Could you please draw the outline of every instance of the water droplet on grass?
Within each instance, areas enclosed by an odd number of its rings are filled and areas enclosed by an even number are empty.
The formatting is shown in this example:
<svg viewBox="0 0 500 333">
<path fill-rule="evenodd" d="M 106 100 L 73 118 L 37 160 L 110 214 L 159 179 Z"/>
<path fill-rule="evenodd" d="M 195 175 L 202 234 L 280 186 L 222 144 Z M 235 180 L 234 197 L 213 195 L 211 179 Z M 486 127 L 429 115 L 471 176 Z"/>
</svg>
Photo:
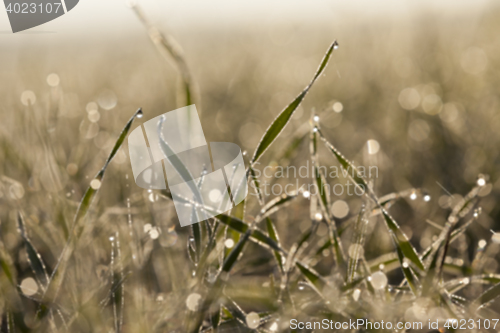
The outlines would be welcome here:
<svg viewBox="0 0 500 333">
<path fill-rule="evenodd" d="M 234 244 L 234 240 L 230 238 L 229 238 L 225 240 L 224 244 L 226 248 L 233 248 Z"/>
<path fill-rule="evenodd" d="M 31 296 L 37 293 L 38 291 L 38 285 L 34 279 L 30 277 L 28 277 L 21 282 L 20 288 L 23 294 L 27 296 Z"/>
<path fill-rule="evenodd" d="M 382 289 L 386 287 L 388 282 L 387 276 L 383 273 L 383 272 L 379 271 L 374 273 L 371 275 L 371 283 L 374 289 Z"/>
<path fill-rule="evenodd" d="M 425 202 L 429 202 L 431 200 L 431 196 L 427 194 L 425 195 L 424 195 L 423 199 Z"/>
<path fill-rule="evenodd" d="M 255 312 L 251 312 L 246 315 L 246 322 L 247 326 L 251 329 L 257 329 L 260 324 L 260 316 Z"/>
<path fill-rule="evenodd" d="M 315 216 L 314 215 L 316 221 L 320 221 L 324 218 L 323 217 L 321 213 L 316 213 Z"/>
<path fill-rule="evenodd" d="M 378 153 L 380 149 L 380 145 L 378 141 L 373 139 L 371 139 L 367 141 L 367 143 L 368 153 L 371 155 L 377 154 Z"/>
<path fill-rule="evenodd" d="M 189 295 L 186 300 L 186 305 L 190 311 L 195 311 L 198 309 L 201 298 L 201 295 L 197 293 L 193 293 Z"/>
<path fill-rule="evenodd" d="M 33 91 L 27 90 L 21 94 L 21 100 L 22 104 L 26 106 L 33 105 L 36 101 L 36 96 Z"/>
<path fill-rule="evenodd" d="M 97 190 L 101 187 L 101 183 L 100 180 L 96 179 L 93 179 L 90 183 L 91 188 L 95 190 Z"/>
<path fill-rule="evenodd" d="M 319 122 L 320 118 L 319 116 L 315 115 L 313 118 L 313 119 L 315 122 Z"/>
</svg>

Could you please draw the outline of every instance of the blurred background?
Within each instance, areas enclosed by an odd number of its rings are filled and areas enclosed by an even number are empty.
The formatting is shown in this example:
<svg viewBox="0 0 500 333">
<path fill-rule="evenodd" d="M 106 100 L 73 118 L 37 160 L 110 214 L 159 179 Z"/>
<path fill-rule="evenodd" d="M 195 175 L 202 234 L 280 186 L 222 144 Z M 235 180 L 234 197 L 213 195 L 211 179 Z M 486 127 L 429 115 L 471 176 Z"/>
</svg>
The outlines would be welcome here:
<svg viewBox="0 0 500 333">
<path fill-rule="evenodd" d="M 442 226 L 451 207 L 482 179 L 487 181 L 480 193 L 483 214 L 454 252 L 470 256 L 477 241 L 492 238 L 491 230 L 500 230 L 498 200 L 500 196 L 500 90 L 500 5 L 494 1 L 289 1 L 143 1 L 138 2 L 152 24 L 164 33 L 171 35 L 184 50 L 185 59 L 200 95 L 196 101 L 207 140 L 238 143 L 251 156 L 264 131 L 283 108 L 309 83 L 325 51 L 334 39 L 340 43 L 328 67 L 294 115 L 290 124 L 262 159 L 260 165 L 305 165 L 309 157 L 308 143 L 304 140 L 287 158 L 281 158 L 286 147 L 303 132 L 313 109 L 319 113 L 322 132 L 337 148 L 358 165 L 378 166 L 379 176 L 372 180 L 378 196 L 411 188 L 424 188 L 431 201 L 406 199 L 390 209 L 417 249 L 426 248 L 440 231 L 425 221 L 430 220 Z M 175 108 L 179 75 L 174 65 L 164 60 L 149 38 L 147 30 L 124 1 L 82 0 L 74 10 L 53 22 L 12 35 L 6 13 L 0 9 L 0 230 L 5 247 L 12 252 L 21 244 L 16 229 L 16 211 L 22 211 L 38 235 L 33 239 L 50 270 L 54 267 L 81 196 L 103 164 L 122 127 L 137 108 L 143 107 L 145 121 Z M 182 282 L 180 277 L 159 274 L 164 269 L 186 267 L 188 230 L 179 226 L 172 203 L 134 185 L 126 145 L 113 160 L 92 213 L 92 235 L 82 242 L 80 255 L 95 274 L 86 282 L 76 272 L 74 279 L 84 285 L 101 283 L 99 269 L 106 269 L 110 258 L 109 236 L 120 230 L 124 235 L 131 215 L 142 247 L 150 247 L 140 260 L 141 273 L 153 300 Z M 309 224 L 309 203 L 305 200 L 273 217 L 287 248 Z M 244 282 L 247 275 L 268 276 L 271 256 L 256 249 L 248 254 L 258 268 L 238 271 Z M 384 225 L 378 224 L 368 242 L 378 255 L 393 248 Z M 340 224 L 357 214 L 362 200 L 347 196 L 331 198 L 344 203 L 336 216 Z M 25 258 L 15 258 L 23 277 L 29 275 Z M 486 272 L 498 272 L 498 262 L 492 258 L 485 266 Z M 321 156 L 321 165 L 337 165 L 324 150 Z M 257 204 L 249 202 L 248 217 L 258 213 Z M 317 235 L 324 236 L 327 231 L 320 228 Z M 164 256 L 175 257 L 165 264 Z M 160 252 L 152 256 L 153 247 Z M 158 234 L 151 235 L 153 226 Z"/>
</svg>

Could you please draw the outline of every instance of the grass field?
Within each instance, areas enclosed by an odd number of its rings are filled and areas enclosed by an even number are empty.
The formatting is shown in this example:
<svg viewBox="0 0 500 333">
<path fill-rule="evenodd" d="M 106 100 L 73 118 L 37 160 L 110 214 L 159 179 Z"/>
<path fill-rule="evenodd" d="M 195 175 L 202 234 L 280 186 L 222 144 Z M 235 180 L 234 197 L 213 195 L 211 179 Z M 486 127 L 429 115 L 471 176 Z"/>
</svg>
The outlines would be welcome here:
<svg viewBox="0 0 500 333">
<path fill-rule="evenodd" d="M 500 96 L 497 87 L 500 82 L 499 8 L 494 6 L 478 18 L 464 14 L 441 20 L 438 14 L 415 16 L 411 21 L 377 18 L 341 29 L 322 22 L 305 26 L 289 22 L 223 29 L 178 31 L 170 36 L 167 28 L 152 26 L 112 42 L 101 39 L 72 44 L 55 42 L 48 47 L 40 43 L 1 49 L 0 55 L 17 66 L 0 65 L 4 76 L 0 82 L 0 304 L 1 332 L 289 332 L 291 319 L 304 322 L 326 319 L 341 322 L 361 319 L 390 322 L 439 321 L 439 331 L 493 332 L 494 319 L 499 319 L 500 276 L 499 272 L 500 228 L 500 166 Z M 207 140 L 235 142 L 244 150 L 250 186 L 248 199 L 230 212 L 191 227 L 180 227 L 169 191 L 146 191 L 134 184 L 125 136 L 144 121 L 192 102 L 197 105 Z M 443 326 L 449 318 L 481 321 L 481 328 L 448 329 Z M 307 176 L 278 173 L 303 167 Z M 364 188 L 363 195 L 346 193 L 348 189 Z M 391 332 L 395 330 L 360 329 L 355 332 Z M 484 328 L 485 319 L 491 321 L 491 329 Z M 296 332 L 322 331 L 296 328 Z M 140 107 L 144 117 L 135 117 Z"/>
</svg>

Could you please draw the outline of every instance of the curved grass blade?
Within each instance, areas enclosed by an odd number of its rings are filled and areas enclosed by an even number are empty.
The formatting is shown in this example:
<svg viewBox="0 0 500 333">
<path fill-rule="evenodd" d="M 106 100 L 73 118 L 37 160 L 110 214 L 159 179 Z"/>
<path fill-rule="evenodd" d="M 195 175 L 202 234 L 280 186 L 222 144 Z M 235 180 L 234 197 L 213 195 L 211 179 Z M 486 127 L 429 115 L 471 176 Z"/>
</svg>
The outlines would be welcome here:
<svg viewBox="0 0 500 333">
<path fill-rule="evenodd" d="M 169 62 L 173 60 L 174 64 L 178 71 L 181 77 L 180 92 L 177 97 L 177 101 L 178 107 L 182 107 L 194 104 L 198 99 L 198 95 L 197 90 L 186 62 L 183 50 L 174 38 L 170 35 L 164 34 L 151 24 L 140 7 L 135 3 L 132 8 L 139 19 L 146 28 L 147 28 L 150 39 L 155 45 L 162 56 Z M 200 112 L 200 104 L 196 107 Z"/>
<path fill-rule="evenodd" d="M 335 40 L 328 49 L 311 81 L 299 95 L 283 110 L 268 128 L 260 141 L 250 162 L 252 166 L 264 153 L 284 129 L 293 114 L 317 79 L 321 74 L 327 65 L 333 50 L 338 47 L 338 43 Z"/>
<path fill-rule="evenodd" d="M 54 302 L 65 275 L 68 261 L 70 260 L 85 226 L 84 219 L 100 187 L 96 188 L 89 186 L 86 191 L 77 209 L 73 222 L 72 230 L 65 246 L 60 256 L 57 264 L 49 280 L 48 284 L 41 301 L 40 308 L 37 315 L 39 317 L 44 316 L 50 305 Z M 119 136 L 104 165 L 93 179 L 102 182 L 106 169 L 122 145 L 136 117 L 142 117 L 142 109 L 138 109 L 126 124 Z"/>
<path fill-rule="evenodd" d="M 32 244 L 27 234 L 24 220 L 22 214 L 18 211 L 18 228 L 22 238 L 23 238 L 28 257 L 28 261 L 33 272 L 37 280 L 41 286 L 44 291 L 49 280 L 49 276 L 47 272 L 46 267 L 43 261 L 41 256 Z"/>
<path fill-rule="evenodd" d="M 296 265 L 302 274 L 310 284 L 317 293 L 323 298 L 322 291 L 326 285 L 326 283 L 324 280 L 316 271 L 309 267 L 297 261 Z"/>
<path fill-rule="evenodd" d="M 321 138 L 327 147 L 337 159 L 344 169 L 353 171 L 348 175 L 378 207 L 381 211 L 383 215 L 385 223 L 390 232 L 394 234 L 393 239 L 397 248 L 400 248 L 404 256 L 410 260 L 416 267 L 422 271 L 425 270 L 424 266 L 414 247 L 412 246 L 407 237 L 396 222 L 383 207 L 376 196 L 366 182 L 360 175 L 356 167 L 341 154 L 323 135 L 319 129 L 318 131 Z M 399 263 L 403 266 L 403 261 Z"/>
<path fill-rule="evenodd" d="M 477 308 L 475 309 L 478 309 L 485 306 L 490 302 L 494 300 L 500 296 L 500 283 L 498 283 L 480 295 L 473 303 L 474 304 L 475 304 Z"/>
<path fill-rule="evenodd" d="M 414 295 L 419 295 L 419 290 L 420 284 L 411 267 L 405 259 L 404 253 L 401 247 L 397 247 L 396 250 L 399 262 L 402 263 L 401 268 L 405 277 L 405 278 L 409 285 Z M 393 237 L 397 237 L 394 234 Z"/>
</svg>

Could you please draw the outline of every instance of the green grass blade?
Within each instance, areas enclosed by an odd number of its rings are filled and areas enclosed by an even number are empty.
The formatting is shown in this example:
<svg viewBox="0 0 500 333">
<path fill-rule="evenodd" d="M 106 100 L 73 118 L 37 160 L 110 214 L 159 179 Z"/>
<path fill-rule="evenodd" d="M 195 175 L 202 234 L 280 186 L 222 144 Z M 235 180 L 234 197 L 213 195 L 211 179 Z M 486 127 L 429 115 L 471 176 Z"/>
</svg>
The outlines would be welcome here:
<svg viewBox="0 0 500 333">
<path fill-rule="evenodd" d="M 131 7 L 143 25 L 147 28 L 150 39 L 155 45 L 162 56 L 169 62 L 173 61 L 180 75 L 179 93 L 177 96 L 177 103 L 178 107 L 182 107 L 194 104 L 198 99 L 198 93 L 194 82 L 185 58 L 184 53 L 178 42 L 169 34 L 164 34 L 149 22 L 141 8 L 136 3 Z M 198 111 L 200 111 L 199 104 L 198 106 Z"/>
<path fill-rule="evenodd" d="M 18 211 L 18 228 L 22 238 L 23 238 L 28 257 L 28 261 L 33 272 L 37 280 L 42 287 L 43 291 L 45 289 L 49 280 L 49 276 L 47 272 L 46 267 L 43 261 L 41 256 L 35 248 L 31 242 L 27 234 L 26 229 L 25 222 L 21 213 Z"/>
<path fill-rule="evenodd" d="M 473 303 L 474 304 L 479 308 L 485 306 L 490 302 L 494 300 L 500 296 L 500 282 L 492 287 L 481 294 Z"/>
<path fill-rule="evenodd" d="M 318 68 L 312 80 L 300 94 L 282 111 L 269 127 L 260 141 L 250 162 L 252 166 L 264 153 L 284 129 L 293 114 L 317 79 L 321 74 L 327 65 L 333 51 L 339 44 L 335 41 L 329 47 Z"/>
<path fill-rule="evenodd" d="M 394 235 L 393 239 L 396 247 L 400 249 L 404 256 L 410 260 L 417 268 L 423 271 L 425 270 L 424 266 L 414 247 L 412 246 L 407 237 L 396 222 L 381 205 L 378 199 L 366 182 L 360 175 L 356 167 L 341 154 L 322 134 L 318 129 L 318 133 L 328 149 L 332 152 L 344 169 L 352 171 L 348 175 L 381 210 L 387 227 Z M 404 262 L 400 262 L 401 266 Z"/>
<path fill-rule="evenodd" d="M 297 261 L 296 264 L 297 267 L 316 292 L 321 296 L 322 296 L 322 291 L 326 285 L 326 283 L 322 277 L 316 271 L 309 267 Z"/>
<path fill-rule="evenodd" d="M 42 315 L 46 313 L 47 307 L 54 302 L 64 277 L 68 262 L 72 256 L 84 228 L 84 218 L 89 210 L 94 199 L 100 188 L 95 189 L 89 185 L 77 209 L 73 222 L 72 231 L 68 240 L 61 254 L 57 264 L 51 276 L 41 302 L 40 309 L 38 316 Z M 106 170 L 109 164 L 112 160 L 125 140 L 136 117 L 142 117 L 142 110 L 138 109 L 126 124 L 119 136 L 104 165 L 93 179 L 102 182 Z"/>
</svg>

